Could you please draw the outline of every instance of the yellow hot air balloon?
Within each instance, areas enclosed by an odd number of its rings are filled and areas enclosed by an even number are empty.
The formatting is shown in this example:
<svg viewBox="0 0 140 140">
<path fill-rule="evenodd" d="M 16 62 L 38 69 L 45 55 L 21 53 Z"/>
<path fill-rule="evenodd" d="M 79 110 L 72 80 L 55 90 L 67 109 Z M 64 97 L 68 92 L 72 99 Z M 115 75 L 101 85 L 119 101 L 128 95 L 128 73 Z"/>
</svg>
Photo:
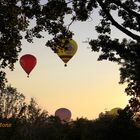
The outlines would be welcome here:
<svg viewBox="0 0 140 140">
<path fill-rule="evenodd" d="M 65 64 L 65 66 L 67 66 L 67 62 L 73 57 L 76 52 L 78 47 L 77 44 L 73 39 L 69 39 L 69 42 L 67 43 L 66 44 L 63 48 L 59 46 L 56 47 L 57 53 L 56 51 L 57 54 L 60 58 Z M 62 41 L 62 44 L 64 42 L 65 45 L 65 42 L 66 41 Z M 61 45 L 63 46 L 63 44 Z"/>
<path fill-rule="evenodd" d="M 118 116 L 119 115 L 118 111 L 123 109 L 119 107 L 115 107 L 117 108 L 114 108 L 109 111 L 109 115 Z"/>
</svg>

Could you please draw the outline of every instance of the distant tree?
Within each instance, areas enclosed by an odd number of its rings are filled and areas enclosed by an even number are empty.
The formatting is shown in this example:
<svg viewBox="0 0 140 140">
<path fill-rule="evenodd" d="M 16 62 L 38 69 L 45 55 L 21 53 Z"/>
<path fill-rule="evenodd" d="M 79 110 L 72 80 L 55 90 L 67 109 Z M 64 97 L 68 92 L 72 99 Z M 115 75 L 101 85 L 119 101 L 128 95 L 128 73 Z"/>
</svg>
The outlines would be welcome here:
<svg viewBox="0 0 140 140">
<path fill-rule="evenodd" d="M 22 93 L 18 92 L 16 88 L 15 88 L 10 85 L 9 85 L 4 88 L 0 90 L 0 140 L 19 140 L 32 139 L 36 140 L 35 139 L 36 136 L 40 137 L 37 134 L 43 129 L 48 122 L 48 112 L 39 108 L 39 107 L 36 101 L 32 98 L 31 99 L 29 103 L 26 103 L 25 101 L 25 97 Z M 7 125 L 8 126 L 3 126 L 3 125 Z M 36 139 L 39 140 L 41 139 Z"/>
<path fill-rule="evenodd" d="M 22 93 L 18 92 L 16 88 L 14 88 L 10 85 L 9 85 L 4 88 L 0 90 L 0 126 L 0 139 L 7 140 L 9 140 L 15 133 L 17 126 L 19 126 L 20 119 L 24 116 L 24 113 L 26 109 L 25 97 Z"/>
<path fill-rule="evenodd" d="M 43 119 L 47 117 L 48 116 L 48 112 L 44 110 L 42 112 L 42 110 L 38 105 L 34 98 L 31 98 L 30 102 L 27 106 L 27 107 L 25 115 L 27 119 L 30 123 L 35 123 L 33 122 L 37 123 L 37 121 L 41 122 L 39 121 L 45 121 L 41 119 Z"/>
<path fill-rule="evenodd" d="M 108 112 L 102 113 L 100 113 L 98 118 L 93 121 L 92 131 L 90 132 L 93 132 L 93 139 L 100 140 L 111 140 L 126 139 L 130 140 L 134 139 L 138 139 L 139 137 L 140 128 L 134 120 L 132 116 L 133 114 L 129 112 L 130 113 L 126 113 L 127 109 L 124 109 L 119 111 L 119 115 L 116 115 L 116 116 L 108 114 Z"/>
<path fill-rule="evenodd" d="M 132 97 L 129 102 L 130 103 L 130 107 L 135 113 L 140 107 L 139 101 L 140 93 L 140 37 L 139 33 L 140 29 L 140 4 L 139 0 L 74 0 L 56 0 L 42 1 L 45 3 L 41 4 L 41 0 L 0 0 L 0 24 L 1 22 L 0 31 L 0 87 L 4 87 L 6 80 L 6 74 L 3 70 L 8 66 L 12 71 L 14 68 L 14 64 L 18 59 L 18 55 L 22 48 L 21 40 L 24 36 L 28 42 L 33 42 L 33 37 L 42 38 L 41 32 L 45 31 L 49 34 L 53 35 L 53 39 L 49 41 L 45 44 L 53 49 L 52 50 L 56 51 L 55 45 L 59 43 L 62 38 L 69 39 L 67 38 L 72 38 L 73 33 L 69 30 L 69 26 L 74 22 L 79 21 L 86 21 L 92 17 L 92 13 L 94 13 L 95 9 L 98 10 L 99 16 L 101 18 L 100 23 L 96 26 L 96 30 L 99 35 L 97 39 L 93 39 L 89 41 L 89 45 L 90 44 L 93 51 L 100 52 L 98 60 L 106 60 L 115 62 L 120 65 L 120 83 L 122 84 L 127 83 L 128 85 L 125 90 L 126 93 Z M 123 33 L 127 35 L 131 39 L 124 39 L 120 40 L 116 38 L 111 38 L 112 32 L 111 26 L 115 27 Z M 71 15 L 71 19 L 70 24 L 66 26 L 64 21 L 66 15 Z M 35 23 L 33 27 L 30 26 L 30 22 L 34 19 Z"/>
<path fill-rule="evenodd" d="M 22 116 L 25 110 L 26 106 L 25 100 L 25 96 L 21 93 L 18 92 L 16 88 L 14 88 L 10 85 L 9 85 L 5 88 L 0 90 L 0 118 L 17 118 Z"/>
<path fill-rule="evenodd" d="M 48 112 L 44 110 L 41 109 L 38 105 L 34 98 L 31 98 L 30 103 L 26 105 L 26 109 L 24 113 L 24 117 L 21 118 L 18 126 L 16 130 L 16 134 L 17 133 L 14 137 L 18 140 L 19 139 L 27 139 L 27 138 L 29 139 L 40 140 L 40 137 L 42 136 L 36 135 L 39 133 L 43 131 L 44 132 L 42 129 L 46 127 L 45 126 L 48 121 L 47 122 L 48 118 Z"/>
<path fill-rule="evenodd" d="M 20 121 L 24 116 L 24 115 L 26 108 L 25 97 L 22 93 L 18 92 L 16 88 L 15 88 L 10 85 L 9 85 L 0 90 L 0 126 L 0 139 L 4 140 L 8 140 L 15 136 L 15 132 L 17 128 L 21 129 L 21 125 Z M 3 125 L 8 125 L 6 126 L 1 126 Z"/>
<path fill-rule="evenodd" d="M 78 140 L 76 139 L 81 140 L 90 140 L 94 139 L 93 134 L 94 136 L 94 131 L 92 131 L 93 121 L 91 121 L 86 118 L 77 118 L 77 119 L 71 122 L 69 131 L 67 133 L 67 137 L 65 137 L 69 140 Z"/>
<path fill-rule="evenodd" d="M 110 126 L 113 121 L 115 117 L 111 115 L 108 115 L 108 113 L 100 113 L 98 118 L 94 120 L 92 128 L 93 135 L 93 139 L 100 140 L 108 140 L 110 133 Z"/>
<path fill-rule="evenodd" d="M 132 115 L 134 114 L 132 113 L 126 113 L 125 110 L 122 110 L 120 113 L 120 115 L 113 119 L 114 120 L 110 123 L 109 127 L 109 131 L 108 138 L 110 140 L 114 139 L 112 140 L 125 139 L 130 140 L 135 139 L 139 139 L 140 136 L 139 131 L 140 133 L 140 128 L 137 124 L 137 122 L 133 119 Z"/>
</svg>

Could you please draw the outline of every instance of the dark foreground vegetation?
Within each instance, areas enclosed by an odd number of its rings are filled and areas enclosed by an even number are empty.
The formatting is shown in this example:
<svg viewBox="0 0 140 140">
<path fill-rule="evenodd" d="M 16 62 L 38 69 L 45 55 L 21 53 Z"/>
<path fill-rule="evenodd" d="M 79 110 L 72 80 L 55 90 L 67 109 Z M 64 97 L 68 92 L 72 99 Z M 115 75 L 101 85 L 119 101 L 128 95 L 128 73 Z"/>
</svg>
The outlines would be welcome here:
<svg viewBox="0 0 140 140">
<path fill-rule="evenodd" d="M 46 40 L 46 45 L 44 46 L 50 47 L 55 54 L 57 51 L 57 47 L 64 48 L 66 49 L 64 44 L 68 43 L 70 38 L 72 40 L 75 31 L 71 31 L 71 25 L 77 26 L 73 24 L 79 21 L 79 28 L 81 22 L 86 22 L 94 25 L 91 29 L 93 32 L 93 37 L 86 41 L 90 46 L 92 51 L 99 53 L 98 61 L 106 60 L 111 62 L 116 63 L 120 66 L 120 84 L 126 84 L 125 93 L 132 98 L 128 101 L 132 111 L 138 112 L 140 107 L 140 1 L 138 0 L 0 0 L 0 89 L 5 87 L 7 81 L 6 72 L 6 68 L 9 68 L 10 70 L 14 70 L 14 65 L 19 59 L 19 55 L 22 50 L 22 42 L 25 38 L 29 43 L 33 43 L 35 38 L 40 39 L 46 36 L 50 37 L 50 40 Z M 117 29 L 120 33 L 120 37 L 123 36 L 123 38 L 118 38 L 116 33 L 113 28 Z M 94 37 L 95 31 L 98 37 Z M 66 40 L 63 45 L 62 40 Z M 42 35 L 43 31 L 45 36 Z M 42 46 L 39 46 L 41 50 Z M 112 37 L 116 36 L 117 38 Z M 70 17 L 69 19 L 66 17 Z"/>
<path fill-rule="evenodd" d="M 78 118 L 62 124 L 59 118 L 54 116 L 49 116 L 47 112 L 40 109 L 34 99 L 31 99 L 28 105 L 25 101 L 25 98 L 23 94 L 19 93 L 14 87 L 9 86 L 1 91 L 0 98 L 0 140 L 138 140 L 140 137 L 140 124 L 139 120 L 140 118 L 139 113 L 135 114 L 129 111 L 129 108 L 126 107 L 124 110 L 118 110 L 118 115 L 110 115 L 107 111 L 104 113 L 100 113 L 98 118 L 93 120 L 89 120 L 85 118 Z"/>
</svg>

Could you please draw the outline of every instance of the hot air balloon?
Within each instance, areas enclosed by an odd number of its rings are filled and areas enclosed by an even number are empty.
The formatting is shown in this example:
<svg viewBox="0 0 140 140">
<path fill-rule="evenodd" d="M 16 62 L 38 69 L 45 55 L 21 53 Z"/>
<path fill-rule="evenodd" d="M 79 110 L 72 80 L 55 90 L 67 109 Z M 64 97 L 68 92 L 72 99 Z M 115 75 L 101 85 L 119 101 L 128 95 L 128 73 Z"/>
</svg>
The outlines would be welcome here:
<svg viewBox="0 0 140 140">
<path fill-rule="evenodd" d="M 69 122 L 71 117 L 71 111 L 68 109 L 64 108 L 60 108 L 56 110 L 55 115 L 55 116 L 59 117 L 62 123 Z"/>
<path fill-rule="evenodd" d="M 76 42 L 72 39 L 71 38 L 67 44 L 66 42 L 66 45 L 63 47 L 65 48 L 62 48 L 59 46 L 56 47 L 57 53 L 56 51 L 57 54 L 60 58 L 65 64 L 65 66 L 67 66 L 67 62 L 73 57 L 76 52 L 78 47 Z M 66 41 L 61 41 L 64 42 L 65 44 L 65 42 Z"/>
<path fill-rule="evenodd" d="M 28 78 L 31 71 L 32 71 L 35 66 L 37 62 L 36 57 L 30 54 L 25 54 L 27 55 L 23 55 L 20 59 L 20 64 L 23 69 L 27 74 L 27 76 Z"/>
<path fill-rule="evenodd" d="M 119 107 L 118 107 L 111 109 L 108 113 L 110 114 L 108 115 L 118 116 L 119 115 L 118 111 L 123 109 Z"/>
</svg>

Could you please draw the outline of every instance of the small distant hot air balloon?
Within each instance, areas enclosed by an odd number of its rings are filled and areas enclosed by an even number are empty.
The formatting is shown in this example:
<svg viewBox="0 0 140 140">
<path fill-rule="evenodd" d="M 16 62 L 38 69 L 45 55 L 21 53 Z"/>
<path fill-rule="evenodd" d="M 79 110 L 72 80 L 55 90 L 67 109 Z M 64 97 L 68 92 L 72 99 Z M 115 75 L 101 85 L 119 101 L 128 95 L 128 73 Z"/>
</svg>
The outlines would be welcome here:
<svg viewBox="0 0 140 140">
<path fill-rule="evenodd" d="M 65 66 L 67 66 L 67 62 L 73 57 L 76 52 L 78 47 L 76 42 L 72 39 L 70 39 L 68 43 L 64 46 L 64 48 L 59 47 L 59 46 L 55 49 L 57 49 L 57 53 L 56 51 L 57 54 L 60 58 L 65 64 Z"/>
<path fill-rule="evenodd" d="M 25 54 L 27 55 L 23 55 L 20 59 L 20 64 L 23 69 L 27 74 L 27 76 L 28 78 L 31 71 L 32 71 L 35 66 L 37 62 L 36 57 L 30 54 Z"/>
<path fill-rule="evenodd" d="M 60 108 L 56 110 L 55 115 L 55 116 L 59 117 L 62 123 L 69 122 L 71 118 L 71 114 L 72 115 L 70 110 L 65 108 Z"/>
<path fill-rule="evenodd" d="M 118 107 L 111 109 L 108 113 L 110 114 L 108 115 L 118 116 L 119 115 L 118 111 L 123 109 L 119 107 Z"/>
</svg>

